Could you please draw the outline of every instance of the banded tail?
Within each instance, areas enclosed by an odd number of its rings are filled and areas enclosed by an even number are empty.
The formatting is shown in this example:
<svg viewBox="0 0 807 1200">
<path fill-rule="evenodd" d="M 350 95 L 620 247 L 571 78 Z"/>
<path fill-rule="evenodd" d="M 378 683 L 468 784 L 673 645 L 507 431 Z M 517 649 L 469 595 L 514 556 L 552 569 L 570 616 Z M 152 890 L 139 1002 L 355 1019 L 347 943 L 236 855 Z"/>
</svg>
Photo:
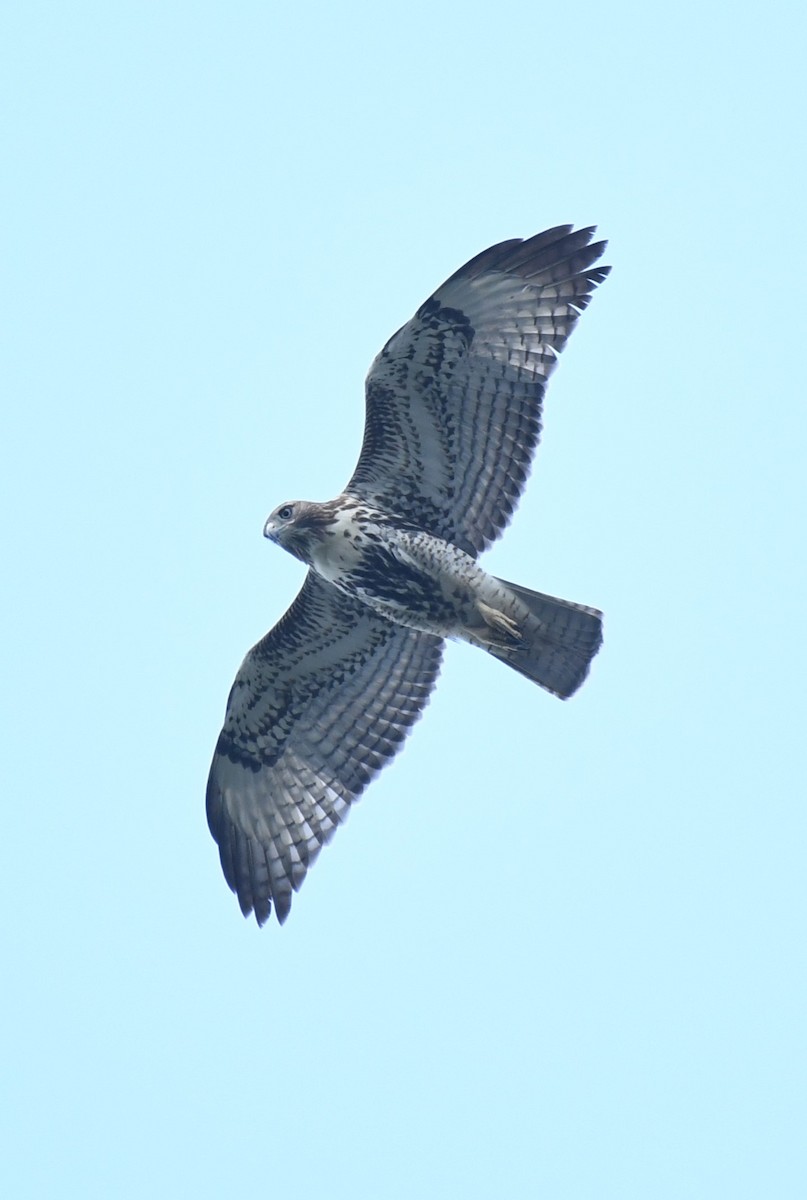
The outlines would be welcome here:
<svg viewBox="0 0 807 1200">
<path fill-rule="evenodd" d="M 602 644 L 602 614 L 599 610 L 543 594 L 504 580 L 499 580 L 529 611 L 531 619 L 519 624 L 519 636 L 506 645 L 491 646 L 488 651 L 523 675 L 562 699 L 569 698 L 584 682 L 593 659 Z"/>
</svg>

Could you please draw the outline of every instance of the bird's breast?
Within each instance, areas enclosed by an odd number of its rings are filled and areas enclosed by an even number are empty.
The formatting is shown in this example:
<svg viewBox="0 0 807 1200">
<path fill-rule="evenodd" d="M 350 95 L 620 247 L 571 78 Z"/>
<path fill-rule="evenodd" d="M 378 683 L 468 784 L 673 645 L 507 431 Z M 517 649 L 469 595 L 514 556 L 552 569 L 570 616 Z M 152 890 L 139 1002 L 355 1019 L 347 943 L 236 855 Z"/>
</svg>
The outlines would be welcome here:
<svg viewBox="0 0 807 1200">
<path fill-rule="evenodd" d="M 310 550 L 310 564 L 328 582 L 338 585 L 348 576 L 360 568 L 368 551 L 381 543 L 384 535 L 375 522 L 369 520 L 354 506 L 347 506 L 333 513 L 328 523 L 320 528 Z"/>
<path fill-rule="evenodd" d="M 331 583 L 338 583 L 342 577 L 356 568 L 361 558 L 361 552 L 354 537 L 335 532 L 325 534 L 311 550 L 311 564 L 320 576 Z"/>
</svg>

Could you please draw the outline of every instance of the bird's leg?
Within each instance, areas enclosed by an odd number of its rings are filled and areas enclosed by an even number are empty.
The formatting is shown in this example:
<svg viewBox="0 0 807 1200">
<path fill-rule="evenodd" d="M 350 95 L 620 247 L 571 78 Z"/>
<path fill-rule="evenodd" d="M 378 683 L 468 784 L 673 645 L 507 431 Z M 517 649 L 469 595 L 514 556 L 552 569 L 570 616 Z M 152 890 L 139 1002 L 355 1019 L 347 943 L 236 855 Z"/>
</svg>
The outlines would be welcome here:
<svg viewBox="0 0 807 1200">
<path fill-rule="evenodd" d="M 498 633 L 503 633 L 511 641 L 521 641 L 522 634 L 516 622 L 504 613 L 487 605 L 482 600 L 477 600 L 477 609 L 487 626 Z"/>
</svg>

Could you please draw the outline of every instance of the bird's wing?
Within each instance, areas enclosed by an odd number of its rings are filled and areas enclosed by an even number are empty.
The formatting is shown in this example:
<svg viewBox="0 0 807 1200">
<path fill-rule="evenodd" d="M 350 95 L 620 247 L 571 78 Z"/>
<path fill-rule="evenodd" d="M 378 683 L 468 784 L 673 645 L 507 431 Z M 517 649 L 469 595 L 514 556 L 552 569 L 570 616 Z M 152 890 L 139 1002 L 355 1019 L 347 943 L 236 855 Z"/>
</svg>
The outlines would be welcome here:
<svg viewBox="0 0 807 1200">
<path fill-rule="evenodd" d="M 418 525 L 476 555 L 492 542 L 506 525 L 521 494 L 540 435 L 542 401 L 546 383 L 579 316 L 610 268 L 594 266 L 607 243 L 591 243 L 594 227 L 573 231 L 569 225 L 553 228 L 527 240 L 514 239 L 488 248 L 451 276 L 386 345 L 372 365 L 366 383 L 366 420 L 362 452 L 346 491 L 410 519 Z"/>
<path fill-rule="evenodd" d="M 308 868 L 371 778 L 393 755 L 425 705 L 439 670 L 443 642 L 434 636 L 395 626 L 310 572 L 300 592 L 282 619 L 248 654 L 235 679 L 210 772 L 207 793 L 208 824 L 219 847 L 224 874 L 245 915 L 253 910 L 260 925 L 268 919 L 273 902 L 281 923 L 289 912 L 292 890 L 298 890 Z"/>
</svg>

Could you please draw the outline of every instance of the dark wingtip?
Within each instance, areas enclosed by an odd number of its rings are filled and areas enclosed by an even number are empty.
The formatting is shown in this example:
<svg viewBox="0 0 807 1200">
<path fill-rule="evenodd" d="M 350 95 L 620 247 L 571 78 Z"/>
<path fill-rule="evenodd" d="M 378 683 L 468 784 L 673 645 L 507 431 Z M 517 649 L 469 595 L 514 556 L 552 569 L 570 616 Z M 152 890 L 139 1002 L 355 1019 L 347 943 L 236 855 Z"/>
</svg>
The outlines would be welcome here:
<svg viewBox="0 0 807 1200">
<path fill-rule="evenodd" d="M 253 909 L 256 921 L 259 927 L 263 927 L 270 918 L 272 909 L 271 902 L 268 898 L 256 898 L 254 904 Z"/>
<path fill-rule="evenodd" d="M 274 897 L 275 913 L 277 920 L 280 925 L 284 924 L 290 912 L 291 906 L 291 894 L 282 893 Z"/>
<path fill-rule="evenodd" d="M 528 283 L 548 268 L 566 262 L 572 274 L 583 274 L 595 283 L 601 282 L 605 274 L 595 276 L 592 266 L 601 256 L 607 245 L 606 239 L 592 243 L 592 239 L 597 230 L 596 224 L 575 229 L 571 223 L 552 227 L 525 239 L 512 239 L 492 245 L 467 262 L 445 281 L 443 287 L 459 279 L 473 279 L 488 271 L 499 271 L 520 276 Z M 608 268 L 597 268 L 607 274 Z"/>
</svg>

